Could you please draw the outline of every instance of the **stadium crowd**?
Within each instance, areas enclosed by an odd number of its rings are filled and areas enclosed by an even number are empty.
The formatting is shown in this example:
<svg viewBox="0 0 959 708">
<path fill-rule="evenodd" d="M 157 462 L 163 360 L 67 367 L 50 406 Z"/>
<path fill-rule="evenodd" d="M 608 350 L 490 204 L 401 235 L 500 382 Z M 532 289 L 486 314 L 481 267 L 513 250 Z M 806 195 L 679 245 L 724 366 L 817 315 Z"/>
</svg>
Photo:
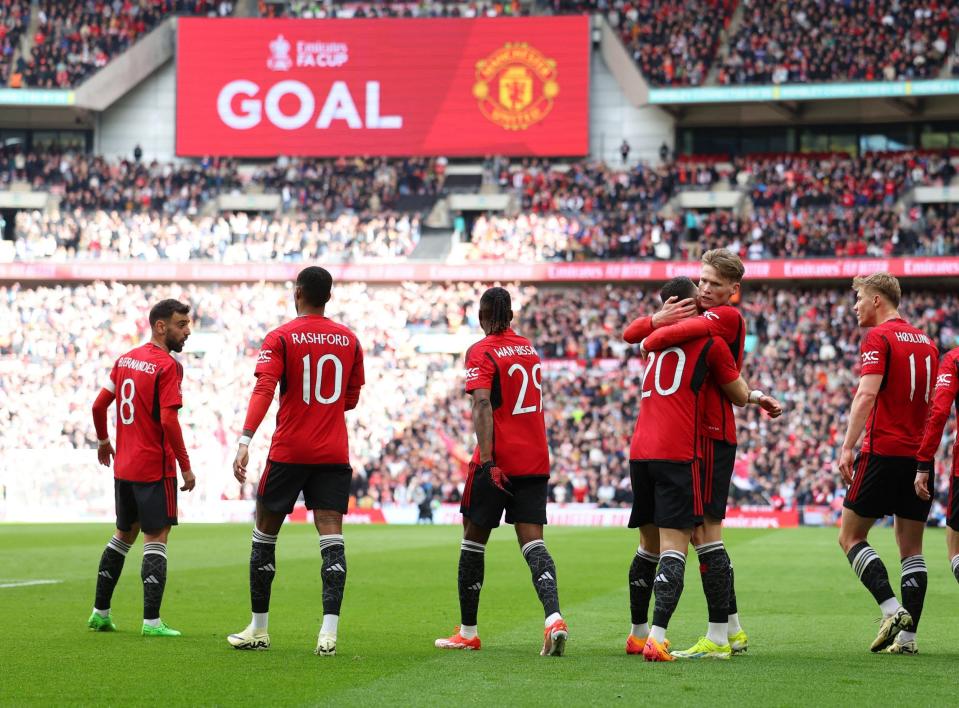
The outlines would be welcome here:
<svg viewBox="0 0 959 708">
<path fill-rule="evenodd" d="M 839 3 L 816 0 L 744 0 L 744 18 L 738 29 L 729 40 L 729 52 L 721 64 L 717 79 L 720 84 L 800 83 L 845 80 L 852 81 L 897 80 L 936 78 L 953 46 L 959 26 L 959 7 L 953 3 L 924 0 L 851 0 Z"/>
<path fill-rule="evenodd" d="M 0 87 L 5 87 L 9 81 L 14 54 L 18 49 L 21 37 L 28 28 L 30 13 L 30 0 L 0 0 Z"/>
<path fill-rule="evenodd" d="M 745 258 L 914 255 L 951 255 L 958 249 L 954 234 L 957 215 L 934 207 L 901 209 L 898 201 L 914 186 L 949 185 L 957 173 L 949 153 L 871 153 L 857 158 L 834 154 L 753 156 L 728 160 L 693 158 L 619 168 L 587 161 L 566 164 L 530 159 L 511 164 L 503 159 L 488 159 L 486 180 L 514 197 L 521 215 L 482 214 L 472 219 L 459 257 L 471 260 L 687 259 L 713 246 L 728 246 Z M 14 255 L 21 260 L 56 258 L 208 259 L 231 262 L 273 258 L 293 260 L 318 252 L 343 260 L 406 257 L 419 239 L 419 216 L 396 211 L 405 196 L 438 197 L 445 195 L 446 160 L 364 158 L 329 160 L 278 159 L 272 163 L 241 169 L 234 161 L 206 159 L 193 163 L 166 163 L 107 159 L 69 153 L 39 153 L 10 148 L 0 152 L 0 189 L 19 182 L 59 198 L 59 212 L 18 214 Z M 207 216 L 214 197 L 243 190 L 279 195 L 279 214 Z M 737 190 L 750 209 L 701 211 L 679 209 L 674 198 L 685 190 Z"/>
<path fill-rule="evenodd" d="M 194 333 L 182 357 L 186 371 L 183 419 L 187 444 L 204 463 L 204 494 L 210 498 L 248 496 L 252 488 L 237 489 L 227 464 L 252 386 L 253 361 L 264 333 L 292 315 L 290 286 L 267 284 L 224 286 L 143 286 L 101 283 L 66 287 L 0 287 L 0 439 L 3 449 L 95 446 L 88 409 L 115 356 L 143 340 L 148 303 L 169 295 L 194 305 Z M 328 314 L 356 330 L 366 350 L 367 384 L 357 410 L 349 415 L 357 502 L 362 507 L 412 499 L 416 487 L 425 486 L 442 501 L 458 501 L 473 440 L 468 402 L 462 393 L 461 354 L 435 353 L 429 335 L 458 336 L 457 353 L 480 336 L 475 315 L 481 284 L 372 286 L 337 284 Z M 744 372 L 749 382 L 772 393 L 786 405 L 783 419 L 772 421 L 748 408 L 740 418 L 740 446 L 733 495 L 739 504 L 835 504 L 843 490 L 834 464 L 857 377 L 859 337 L 848 288 L 806 290 L 749 287 L 740 306 L 749 328 Z M 640 365 L 637 353 L 620 338 L 630 319 L 659 307 L 653 291 L 635 286 L 603 285 L 562 289 L 513 284 L 516 330 L 530 337 L 544 357 L 544 400 L 553 462 L 552 501 L 589 501 L 617 507 L 629 503 L 627 445 L 635 421 Z M 906 292 L 902 314 L 946 349 L 959 343 L 959 296 L 941 292 Z M 269 415 L 253 447 L 260 470 L 273 422 Z M 943 476 L 955 424 L 951 423 L 938 468 Z"/>
<path fill-rule="evenodd" d="M 480 2 L 453 0 L 382 0 L 376 3 L 336 0 L 305 0 L 269 1 L 259 0 L 258 5 L 259 17 L 284 17 L 310 19 L 338 18 L 342 19 L 353 18 L 404 17 L 481 17 L 518 16 L 524 13 L 520 0 L 510 0 L 506 2 Z"/>
<path fill-rule="evenodd" d="M 62 2 L 58 0 L 41 0 L 37 4 L 38 26 L 33 38 L 29 56 L 17 56 L 8 82 L 14 87 L 67 88 L 77 85 L 171 15 L 228 16 L 233 14 L 234 2 L 227 0 L 86 0 L 82 2 Z"/>
</svg>

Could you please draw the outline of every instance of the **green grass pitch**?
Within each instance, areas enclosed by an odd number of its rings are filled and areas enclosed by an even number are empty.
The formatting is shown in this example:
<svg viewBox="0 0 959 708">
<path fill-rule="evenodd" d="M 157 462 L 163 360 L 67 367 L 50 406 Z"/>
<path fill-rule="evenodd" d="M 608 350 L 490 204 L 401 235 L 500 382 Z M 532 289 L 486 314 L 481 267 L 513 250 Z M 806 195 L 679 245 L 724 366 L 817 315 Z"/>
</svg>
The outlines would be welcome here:
<svg viewBox="0 0 959 708">
<path fill-rule="evenodd" d="M 480 610 L 481 653 L 434 650 L 433 639 L 449 633 L 458 621 L 456 570 L 460 532 L 456 527 L 347 527 L 346 536 L 349 575 L 336 658 L 322 659 L 312 654 L 322 612 L 318 543 L 312 526 L 287 526 L 280 534 L 271 611 L 271 651 L 238 652 L 224 638 L 249 623 L 248 574 L 249 525 L 186 525 L 173 531 L 170 547 L 170 571 L 162 615 L 185 635 L 177 640 L 140 638 L 141 588 L 139 569 L 142 540 L 131 551 L 112 606 L 119 634 L 91 633 L 84 625 L 92 607 L 97 560 L 112 530 L 106 525 L 0 525 L 0 585 L 42 578 L 62 583 L 0 588 L 0 624 L 5 632 L 0 657 L 0 704 L 269 705 L 637 705 L 645 703 L 691 705 L 949 705 L 955 701 L 959 588 L 950 574 L 941 530 L 928 533 L 929 590 L 919 635 L 920 657 L 873 655 L 868 650 L 879 611 L 839 551 L 834 528 L 727 532 L 743 623 L 750 636 L 750 653 L 727 662 L 652 664 L 623 653 L 629 623 L 626 575 L 638 538 L 626 529 L 547 528 L 547 543 L 556 560 L 562 605 L 572 633 L 565 658 L 541 658 L 542 613 L 510 526 L 495 531 L 487 552 L 486 578 Z M 685 593 L 668 632 L 674 646 L 685 647 L 703 633 L 707 617 L 695 562 L 688 569 Z M 890 529 L 878 529 L 873 538 L 898 590 L 898 561 Z"/>
</svg>

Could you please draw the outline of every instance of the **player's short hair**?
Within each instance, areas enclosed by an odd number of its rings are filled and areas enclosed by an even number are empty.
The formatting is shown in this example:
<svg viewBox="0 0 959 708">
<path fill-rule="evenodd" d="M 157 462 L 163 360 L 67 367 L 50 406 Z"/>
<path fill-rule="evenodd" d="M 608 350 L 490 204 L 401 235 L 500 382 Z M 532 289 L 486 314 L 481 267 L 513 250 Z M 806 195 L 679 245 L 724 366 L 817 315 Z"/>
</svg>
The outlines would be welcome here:
<svg viewBox="0 0 959 708">
<path fill-rule="evenodd" d="M 480 300 L 480 311 L 485 311 L 488 315 L 491 327 L 491 333 L 499 333 L 509 328 L 512 317 L 510 293 L 503 287 L 492 287 L 485 291 Z"/>
<path fill-rule="evenodd" d="M 745 268 L 741 259 L 737 254 L 730 250 L 725 248 L 719 248 L 706 251 L 702 256 L 702 264 L 712 266 L 722 278 L 733 283 L 741 283 L 745 272 Z"/>
<path fill-rule="evenodd" d="M 166 299 L 157 303 L 150 309 L 149 320 L 151 327 L 161 320 L 167 321 L 175 314 L 187 315 L 190 311 L 190 306 L 175 299 Z"/>
<path fill-rule="evenodd" d="M 901 300 L 901 289 L 900 284 L 897 278 L 886 272 L 879 272 L 866 276 L 858 276 L 853 279 L 853 289 L 858 292 L 861 290 L 868 290 L 881 296 L 889 302 L 893 307 L 898 308 Z"/>
<path fill-rule="evenodd" d="M 680 300 L 696 297 L 698 290 L 696 285 L 689 277 L 683 276 L 678 276 L 667 282 L 660 291 L 661 300 L 665 303 L 670 297 L 676 297 Z"/>
<path fill-rule="evenodd" d="M 296 285 L 301 288 L 303 297 L 310 306 L 317 307 L 323 307 L 329 300 L 331 295 L 332 277 L 328 271 L 318 266 L 310 266 L 300 271 L 296 280 Z"/>
</svg>

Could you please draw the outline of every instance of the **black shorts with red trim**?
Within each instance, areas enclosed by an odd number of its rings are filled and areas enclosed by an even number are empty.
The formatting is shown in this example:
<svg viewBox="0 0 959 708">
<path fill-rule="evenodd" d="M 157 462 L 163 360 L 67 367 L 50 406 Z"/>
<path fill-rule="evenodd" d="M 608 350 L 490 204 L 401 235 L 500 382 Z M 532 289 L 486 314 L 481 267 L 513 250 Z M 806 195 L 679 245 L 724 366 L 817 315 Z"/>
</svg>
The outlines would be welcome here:
<svg viewBox="0 0 959 708">
<path fill-rule="evenodd" d="M 478 468 L 476 472 L 470 471 L 466 483 L 460 509 L 462 515 L 478 526 L 489 529 L 498 528 L 505 511 L 505 520 L 507 524 L 525 523 L 541 525 L 547 525 L 546 507 L 548 494 L 549 477 L 541 475 L 533 476 L 517 476 L 509 477 L 509 495 L 496 487 L 492 482 L 488 469 Z"/>
<path fill-rule="evenodd" d="M 955 531 L 959 532 L 959 469 L 950 477 L 950 483 L 947 510 L 947 523 L 948 527 Z"/>
<path fill-rule="evenodd" d="M 347 464 L 303 464 L 272 461 L 268 460 L 258 486 L 257 501 L 271 512 L 288 514 L 292 512 L 296 502 L 302 493 L 307 508 L 311 510 L 329 510 L 347 514 L 352 476 L 352 468 Z"/>
<path fill-rule="evenodd" d="M 703 486 L 702 494 L 704 515 L 717 520 L 721 520 L 725 518 L 730 487 L 734 468 L 737 445 L 720 440 L 707 439 L 703 440 L 702 480 Z"/>
<path fill-rule="evenodd" d="M 169 526 L 177 525 L 177 480 L 173 477 L 166 477 L 154 482 L 135 482 L 115 478 L 116 526 L 121 531 L 130 531 L 136 522 L 144 532 L 159 531 Z"/>
<path fill-rule="evenodd" d="M 630 474 L 634 498 L 632 510 L 628 526 L 632 528 L 653 524 L 659 528 L 678 529 L 692 528 L 703 523 L 702 483 L 700 477 L 698 464 L 657 461 L 644 461 L 630 460 Z"/>
<path fill-rule="evenodd" d="M 931 501 L 922 501 L 915 492 L 916 460 L 911 457 L 888 456 L 860 452 L 855 459 L 853 467 L 853 481 L 847 490 L 843 506 L 865 518 L 880 518 L 887 515 L 893 515 L 909 520 L 926 522 L 931 508 Z M 932 493 L 932 475 L 930 475 L 930 493 Z"/>
</svg>

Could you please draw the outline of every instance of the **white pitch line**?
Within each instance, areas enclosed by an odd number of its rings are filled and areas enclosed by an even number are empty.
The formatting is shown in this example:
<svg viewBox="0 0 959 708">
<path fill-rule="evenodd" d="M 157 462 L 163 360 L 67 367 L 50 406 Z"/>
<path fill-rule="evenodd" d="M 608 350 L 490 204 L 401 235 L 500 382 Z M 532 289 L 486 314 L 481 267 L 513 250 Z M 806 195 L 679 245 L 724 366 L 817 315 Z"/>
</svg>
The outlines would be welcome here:
<svg viewBox="0 0 959 708">
<path fill-rule="evenodd" d="M 31 586 L 58 584 L 63 582 L 62 580 L 52 579 L 42 579 L 38 580 L 29 580 L 4 582 L 0 583 L 0 589 L 5 588 L 11 588 Z"/>
</svg>

